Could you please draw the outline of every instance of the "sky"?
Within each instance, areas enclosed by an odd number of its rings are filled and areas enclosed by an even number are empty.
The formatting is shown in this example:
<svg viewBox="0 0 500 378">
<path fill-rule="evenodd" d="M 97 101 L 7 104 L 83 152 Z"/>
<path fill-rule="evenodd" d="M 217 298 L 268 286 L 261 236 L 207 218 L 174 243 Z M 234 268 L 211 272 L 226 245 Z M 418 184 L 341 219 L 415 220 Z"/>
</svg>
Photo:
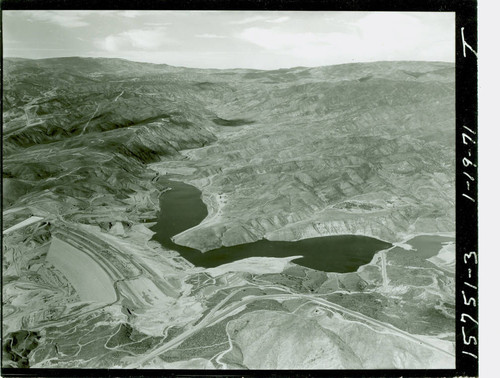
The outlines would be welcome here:
<svg viewBox="0 0 500 378">
<path fill-rule="evenodd" d="M 310 67 L 345 63 L 396 60 L 418 60 L 454 62 L 455 50 L 454 12 L 309 12 L 285 11 L 29 11 L 2 11 L 4 57 L 43 58 L 69 56 L 112 57 L 144 62 L 163 63 L 178 66 L 205 68 L 241 68 L 272 69 L 305 66 Z"/>
</svg>

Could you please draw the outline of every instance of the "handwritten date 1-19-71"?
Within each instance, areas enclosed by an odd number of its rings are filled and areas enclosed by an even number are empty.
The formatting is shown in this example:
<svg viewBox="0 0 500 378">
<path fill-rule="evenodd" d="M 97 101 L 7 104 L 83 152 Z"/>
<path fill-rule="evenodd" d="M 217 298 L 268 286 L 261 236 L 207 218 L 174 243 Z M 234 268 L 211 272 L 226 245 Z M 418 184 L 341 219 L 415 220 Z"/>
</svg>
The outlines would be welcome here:
<svg viewBox="0 0 500 378">
<path fill-rule="evenodd" d="M 462 164 L 465 169 L 463 173 L 468 179 L 466 182 L 466 188 L 465 188 L 467 192 L 463 192 L 462 196 L 473 202 L 477 201 L 469 194 L 473 193 L 471 191 L 472 184 L 475 180 L 474 176 L 470 173 L 472 169 L 477 168 L 477 166 L 472 160 L 472 150 L 470 147 L 467 151 L 467 156 L 462 158 Z M 476 143 L 473 137 L 476 133 L 465 125 L 462 127 L 467 131 L 462 133 L 462 143 L 465 145 L 475 145 Z"/>
</svg>

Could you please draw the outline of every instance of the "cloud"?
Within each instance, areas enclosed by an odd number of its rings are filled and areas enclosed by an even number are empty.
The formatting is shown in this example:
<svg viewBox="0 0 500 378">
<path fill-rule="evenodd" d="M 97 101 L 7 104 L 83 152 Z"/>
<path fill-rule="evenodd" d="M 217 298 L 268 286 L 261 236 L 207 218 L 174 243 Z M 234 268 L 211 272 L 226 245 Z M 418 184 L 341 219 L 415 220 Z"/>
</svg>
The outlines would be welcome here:
<svg viewBox="0 0 500 378">
<path fill-rule="evenodd" d="M 365 40 L 374 42 L 378 41 L 382 44 L 387 42 L 393 44 L 405 43 L 410 45 L 421 39 L 425 30 L 425 25 L 417 18 L 410 15 L 398 13 L 376 12 L 366 16 L 353 23 L 358 29 Z"/>
<path fill-rule="evenodd" d="M 253 27 L 245 29 L 242 33 L 238 34 L 240 38 L 269 50 L 287 50 L 295 48 L 304 48 L 314 46 L 332 46 L 339 42 L 346 43 L 352 42 L 352 37 L 346 34 L 332 32 L 332 33 L 293 32 L 265 28 Z"/>
<path fill-rule="evenodd" d="M 360 49 L 353 35 L 334 32 L 322 33 L 285 31 L 266 28 L 247 28 L 238 36 L 246 41 L 257 45 L 274 54 L 281 56 L 288 56 L 290 62 L 294 61 L 296 65 L 317 66 L 337 63 L 340 56 L 347 59 L 354 49 Z"/>
<path fill-rule="evenodd" d="M 450 13 L 440 14 L 437 22 L 433 21 L 435 14 L 411 13 L 376 12 L 363 17 L 354 23 L 360 35 L 360 43 L 368 47 L 375 54 L 384 54 L 392 59 L 401 59 L 424 60 L 437 60 L 454 61 L 454 15 Z"/>
<path fill-rule="evenodd" d="M 263 16 L 249 16 L 251 17 L 246 17 L 240 20 L 230 21 L 229 24 L 238 25 L 242 25 L 251 23 L 264 20 L 266 18 Z"/>
<path fill-rule="evenodd" d="M 150 29 L 134 29 L 108 36 L 101 40 L 96 40 L 96 45 L 102 49 L 111 52 L 116 52 L 126 50 L 156 50 L 161 48 L 168 44 L 176 43 L 168 36 L 166 28 L 154 28 Z"/>
<path fill-rule="evenodd" d="M 58 25 L 62 27 L 73 28 L 83 27 L 89 25 L 89 23 L 83 20 L 90 12 L 76 11 L 32 11 L 29 15 L 29 19 L 39 21 L 52 23 Z"/>
<path fill-rule="evenodd" d="M 287 21 L 291 18 L 287 16 L 282 16 L 284 17 L 281 17 L 273 19 L 269 19 L 265 20 L 266 22 L 271 23 L 282 23 Z"/>
<path fill-rule="evenodd" d="M 257 16 L 252 16 L 244 18 L 240 20 L 237 20 L 229 22 L 230 24 L 237 25 L 243 25 L 257 22 L 261 21 L 271 23 L 282 23 L 289 20 L 291 18 L 287 16 L 285 16 L 274 18 L 270 18 L 269 16 L 259 15 L 255 15 Z"/>
<path fill-rule="evenodd" d="M 227 36 L 217 35 L 215 34 L 206 33 L 202 34 L 197 34 L 196 37 L 201 38 L 218 39 L 222 39 L 227 38 Z"/>
<path fill-rule="evenodd" d="M 280 26 L 266 27 L 250 27 L 243 30 L 237 37 L 265 49 L 275 54 L 287 55 L 292 60 L 312 65 L 333 64 L 340 61 L 412 60 L 433 60 L 454 61 L 454 35 L 453 22 L 443 21 L 435 23 L 422 22 L 423 15 L 378 12 L 369 14 L 351 23 L 351 27 L 344 31 L 330 31 L 318 32 L 287 30 Z"/>
<path fill-rule="evenodd" d="M 146 12 L 136 11 L 131 11 L 127 10 L 129 11 L 122 11 L 118 13 L 120 16 L 128 18 L 135 18 L 144 14 Z"/>
<path fill-rule="evenodd" d="M 161 26 L 168 26 L 173 24 L 169 22 L 144 22 L 144 25 L 147 26 L 152 26 L 156 27 Z"/>
</svg>

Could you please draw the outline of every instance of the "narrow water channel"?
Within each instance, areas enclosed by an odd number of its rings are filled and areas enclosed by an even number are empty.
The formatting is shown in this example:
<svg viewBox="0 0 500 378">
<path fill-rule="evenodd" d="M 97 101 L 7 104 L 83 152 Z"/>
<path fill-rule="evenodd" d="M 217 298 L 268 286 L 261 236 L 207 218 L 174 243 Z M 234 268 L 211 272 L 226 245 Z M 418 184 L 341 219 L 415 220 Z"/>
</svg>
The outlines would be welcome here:
<svg viewBox="0 0 500 378">
<path fill-rule="evenodd" d="M 208 268 L 217 266 L 250 257 L 286 257 L 300 255 L 304 257 L 294 260 L 294 263 L 317 270 L 332 272 L 355 272 L 359 266 L 369 263 L 376 252 L 391 247 L 389 243 L 373 238 L 355 235 L 329 236 L 306 239 L 295 241 L 270 241 L 265 239 L 250 243 L 226 247 L 222 247 L 202 253 L 195 249 L 175 244 L 170 238 L 175 235 L 200 223 L 208 214 L 206 206 L 201 199 L 201 192 L 193 186 L 180 182 L 163 179 L 162 183 L 171 189 L 165 192 L 160 198 L 160 211 L 156 225 L 151 229 L 156 232 L 153 238 L 167 248 L 178 251 L 182 256 L 196 266 Z"/>
</svg>

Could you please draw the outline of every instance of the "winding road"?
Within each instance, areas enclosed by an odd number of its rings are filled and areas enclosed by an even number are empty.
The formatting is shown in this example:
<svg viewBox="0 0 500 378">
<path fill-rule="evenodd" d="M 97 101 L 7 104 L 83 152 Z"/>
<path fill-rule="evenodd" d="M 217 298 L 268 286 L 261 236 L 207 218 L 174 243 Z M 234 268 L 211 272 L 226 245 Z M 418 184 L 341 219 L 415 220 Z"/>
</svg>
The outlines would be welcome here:
<svg viewBox="0 0 500 378">
<path fill-rule="evenodd" d="M 201 321 L 192 328 L 152 351 L 143 356 L 137 361 L 126 368 L 139 368 L 152 359 L 174 348 L 179 345 L 185 340 L 204 328 L 209 327 L 222 320 L 226 317 L 232 314 L 241 307 L 246 306 L 250 303 L 259 300 L 265 300 L 274 299 L 279 300 L 302 299 L 327 307 L 351 316 L 366 323 L 383 329 L 420 345 L 447 355 L 454 358 L 453 354 L 430 343 L 422 338 L 401 330 L 389 324 L 384 323 L 352 310 L 346 308 L 323 299 L 303 294 L 296 294 L 292 293 L 257 296 L 252 295 L 245 297 L 238 301 L 229 305 L 221 311 L 217 311 L 233 296 L 237 293 L 250 287 L 246 286 L 233 292 L 227 297 L 213 308 Z"/>
</svg>

